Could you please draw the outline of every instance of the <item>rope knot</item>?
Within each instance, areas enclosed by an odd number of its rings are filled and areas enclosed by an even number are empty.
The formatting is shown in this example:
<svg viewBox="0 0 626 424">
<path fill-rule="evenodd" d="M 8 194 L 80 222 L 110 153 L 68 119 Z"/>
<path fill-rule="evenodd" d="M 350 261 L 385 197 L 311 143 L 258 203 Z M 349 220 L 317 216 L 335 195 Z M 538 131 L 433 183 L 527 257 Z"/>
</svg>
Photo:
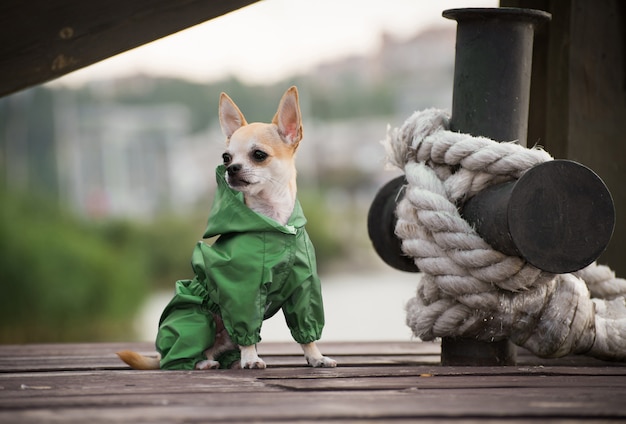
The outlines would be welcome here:
<svg viewBox="0 0 626 424">
<path fill-rule="evenodd" d="M 417 337 L 427 340 L 445 336 L 472 337 L 488 342 L 506 338 L 540 356 L 548 357 L 561 356 L 571 353 L 584 353 L 605 359 L 626 360 L 626 280 L 616 278 L 608 268 L 593 264 L 574 274 L 549 274 L 534 267 L 518 257 L 508 256 L 491 248 L 460 215 L 457 206 L 475 194 L 492 185 L 519 178 L 532 167 L 553 158 L 539 146 L 529 149 L 512 142 L 499 143 L 489 139 L 450 131 L 450 118 L 446 112 L 434 108 L 413 113 L 400 128 L 389 129 L 384 143 L 390 163 L 404 171 L 407 181 L 404 198 L 398 202 L 396 234 L 401 240 L 404 253 L 412 258 L 423 274 L 415 296 L 407 304 L 407 323 Z M 590 291 L 597 298 L 591 299 Z"/>
</svg>

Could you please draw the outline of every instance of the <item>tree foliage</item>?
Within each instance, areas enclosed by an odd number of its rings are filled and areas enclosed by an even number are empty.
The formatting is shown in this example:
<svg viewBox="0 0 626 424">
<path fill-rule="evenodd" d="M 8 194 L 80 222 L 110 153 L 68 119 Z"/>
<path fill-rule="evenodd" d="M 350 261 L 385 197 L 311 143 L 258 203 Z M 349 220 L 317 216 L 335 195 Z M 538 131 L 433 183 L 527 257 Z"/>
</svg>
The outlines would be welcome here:
<svg viewBox="0 0 626 424">
<path fill-rule="evenodd" d="M 133 338 L 132 319 L 147 287 L 142 260 L 132 250 L 114 245 L 99 236 L 96 228 L 61 211 L 54 204 L 39 198 L 0 192 L 4 215 L 0 225 L 0 282 L 3 294 L 0 298 L 0 342 L 86 341 Z"/>
</svg>

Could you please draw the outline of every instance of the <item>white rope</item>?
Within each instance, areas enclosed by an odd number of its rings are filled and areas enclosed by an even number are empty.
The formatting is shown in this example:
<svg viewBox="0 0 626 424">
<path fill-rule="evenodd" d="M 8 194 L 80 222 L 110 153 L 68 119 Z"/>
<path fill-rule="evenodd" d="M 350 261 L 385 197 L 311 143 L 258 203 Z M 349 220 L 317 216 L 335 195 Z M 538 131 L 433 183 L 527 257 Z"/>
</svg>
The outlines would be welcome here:
<svg viewBox="0 0 626 424">
<path fill-rule="evenodd" d="M 386 146 L 390 163 L 404 170 L 407 182 L 403 199 L 398 203 L 396 233 L 401 240 L 404 253 L 413 258 L 423 275 L 417 289 L 417 295 L 407 303 L 407 323 L 417 337 L 425 341 L 444 336 L 456 336 L 489 341 L 508 339 L 541 357 L 558 357 L 573 353 L 613 360 L 626 360 L 626 280 L 617 278 L 609 268 L 594 263 L 577 273 L 556 275 L 541 271 L 518 257 L 508 256 L 491 248 L 460 215 L 456 205 L 489 186 L 518 178 L 535 165 L 553 159 L 548 153 L 537 147 L 529 149 L 512 142 L 498 143 L 488 139 L 449 131 L 449 117 L 445 112 L 434 109 L 414 113 L 402 126 L 388 131 Z"/>
</svg>

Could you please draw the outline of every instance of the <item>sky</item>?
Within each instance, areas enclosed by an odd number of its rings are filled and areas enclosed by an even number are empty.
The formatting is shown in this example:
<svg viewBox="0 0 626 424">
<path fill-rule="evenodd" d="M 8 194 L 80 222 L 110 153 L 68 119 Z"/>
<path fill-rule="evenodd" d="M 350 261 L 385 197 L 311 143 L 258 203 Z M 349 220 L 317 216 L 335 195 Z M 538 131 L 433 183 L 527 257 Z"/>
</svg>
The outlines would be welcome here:
<svg viewBox="0 0 626 424">
<path fill-rule="evenodd" d="M 442 10 L 461 7 L 497 7 L 497 0 L 442 0 L 438 1 L 424 0 L 264 0 L 196 26 L 116 56 L 60 78 L 56 83 L 66 85 L 79 85 L 89 81 L 140 74 L 179 77 L 200 82 L 210 82 L 232 75 L 250 84 L 270 84 L 290 76 L 308 72 L 318 64 L 353 55 L 363 55 L 376 52 L 380 45 L 382 33 L 386 33 L 402 41 L 432 26 L 448 26 L 454 28 L 457 23 L 441 17 Z"/>
</svg>

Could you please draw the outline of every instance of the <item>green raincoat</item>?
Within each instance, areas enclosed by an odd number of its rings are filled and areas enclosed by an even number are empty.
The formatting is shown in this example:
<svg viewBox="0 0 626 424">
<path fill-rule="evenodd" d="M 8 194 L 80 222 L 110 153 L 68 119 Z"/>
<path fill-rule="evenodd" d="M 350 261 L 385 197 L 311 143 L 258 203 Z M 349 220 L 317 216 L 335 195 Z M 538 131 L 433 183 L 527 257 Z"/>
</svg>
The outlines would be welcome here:
<svg viewBox="0 0 626 424">
<path fill-rule="evenodd" d="M 219 237 L 212 246 L 199 241 L 192 254 L 192 267 L 196 276 L 191 280 L 177 280 L 175 295 L 162 314 L 155 346 L 161 355 L 161 369 L 193 369 L 197 362 L 206 359 L 202 352 L 212 346 L 216 335 L 216 325 L 212 313 L 220 314 L 225 327 L 234 343 L 241 345 L 251 345 L 259 342 L 262 322 L 282 309 L 293 338 L 299 343 L 309 343 L 320 338 L 324 322 L 324 316 L 320 283 L 317 273 L 314 249 L 305 229 L 306 220 L 298 201 L 287 224 L 283 225 L 251 210 L 244 204 L 242 193 L 231 189 L 225 181 L 225 168 L 222 164 L 215 169 L 218 188 L 203 238 Z M 230 365 L 239 352 L 232 352 L 218 359 L 224 367 Z"/>
</svg>

